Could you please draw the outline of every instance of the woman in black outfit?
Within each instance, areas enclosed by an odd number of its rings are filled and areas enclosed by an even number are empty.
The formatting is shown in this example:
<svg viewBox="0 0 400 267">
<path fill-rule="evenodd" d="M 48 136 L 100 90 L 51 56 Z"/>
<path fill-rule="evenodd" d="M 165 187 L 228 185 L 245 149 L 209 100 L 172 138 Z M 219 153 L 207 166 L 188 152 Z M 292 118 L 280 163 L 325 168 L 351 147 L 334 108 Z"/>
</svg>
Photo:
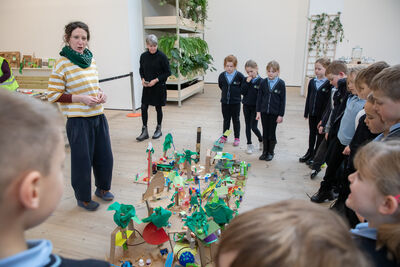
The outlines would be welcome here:
<svg viewBox="0 0 400 267">
<path fill-rule="evenodd" d="M 141 135 L 136 138 L 139 142 L 149 138 L 147 126 L 148 116 L 148 105 L 156 106 L 155 107 L 157 114 L 157 126 L 152 138 L 157 139 L 162 136 L 161 127 L 162 119 L 163 115 L 162 110 L 162 106 L 165 106 L 167 96 L 165 83 L 168 77 L 171 75 L 169 63 L 168 59 L 165 54 L 157 49 L 158 43 L 157 37 L 154 35 L 148 35 L 146 39 L 146 45 L 148 50 L 141 55 L 140 60 L 140 68 L 139 70 L 143 86 L 141 110 L 142 114 L 142 121 L 143 125 Z"/>
</svg>

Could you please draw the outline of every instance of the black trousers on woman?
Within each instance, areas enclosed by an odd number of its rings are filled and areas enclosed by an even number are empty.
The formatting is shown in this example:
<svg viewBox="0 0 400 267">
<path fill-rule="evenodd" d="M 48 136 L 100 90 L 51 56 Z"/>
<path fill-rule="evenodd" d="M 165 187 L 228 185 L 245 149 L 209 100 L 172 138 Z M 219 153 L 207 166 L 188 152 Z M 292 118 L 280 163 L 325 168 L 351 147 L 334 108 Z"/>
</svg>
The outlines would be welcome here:
<svg viewBox="0 0 400 267">
<path fill-rule="evenodd" d="M 92 166 L 95 179 L 95 186 L 100 189 L 108 191 L 111 186 L 113 163 L 113 157 L 110 140 L 108 123 L 106 118 L 104 114 L 91 117 L 78 117 L 68 118 L 66 126 L 66 130 L 71 150 L 71 181 L 75 194 L 76 200 L 91 202 L 91 176 Z"/>
<path fill-rule="evenodd" d="M 254 133 L 257 137 L 259 142 L 262 142 L 262 135 L 258 128 L 258 121 L 254 118 L 256 118 L 256 106 L 254 106 L 243 104 L 243 111 L 245 120 L 246 128 L 246 132 L 247 144 L 252 144 L 251 137 L 251 131 L 255 132 Z"/>
<path fill-rule="evenodd" d="M 148 116 L 148 109 L 149 105 L 147 104 L 142 103 L 141 108 L 142 116 L 142 120 L 143 126 L 146 126 L 147 128 Z M 163 117 L 162 107 L 160 104 L 159 106 L 155 106 L 155 107 L 157 114 L 157 125 L 161 125 Z"/>
<path fill-rule="evenodd" d="M 230 121 L 232 120 L 233 124 L 234 134 L 235 139 L 240 137 L 240 103 L 237 104 L 222 104 L 223 125 L 223 133 L 230 128 Z"/>
<path fill-rule="evenodd" d="M 324 135 L 323 134 L 319 134 L 318 131 L 317 126 L 321 119 L 319 117 L 315 116 L 309 116 L 308 120 L 309 124 L 309 142 L 308 151 L 312 154 L 310 155 L 315 155 L 315 151 L 316 152 L 324 137 Z"/>
</svg>

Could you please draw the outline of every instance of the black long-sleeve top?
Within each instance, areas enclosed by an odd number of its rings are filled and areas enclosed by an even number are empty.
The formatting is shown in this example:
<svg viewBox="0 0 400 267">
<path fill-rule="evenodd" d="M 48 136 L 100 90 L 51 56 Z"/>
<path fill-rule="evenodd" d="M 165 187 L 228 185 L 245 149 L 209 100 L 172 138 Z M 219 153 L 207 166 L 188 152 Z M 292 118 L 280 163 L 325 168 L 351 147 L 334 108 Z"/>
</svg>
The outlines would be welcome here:
<svg viewBox="0 0 400 267">
<path fill-rule="evenodd" d="M 328 104 L 331 93 L 332 86 L 328 79 L 317 89 L 315 79 L 311 79 L 308 85 L 308 91 L 305 106 L 304 117 L 308 119 L 308 116 L 315 116 L 321 119 L 323 115 L 325 109 Z"/>
<path fill-rule="evenodd" d="M 2 83 L 6 81 L 6 80 L 10 78 L 11 74 L 11 70 L 10 70 L 8 62 L 5 60 L 3 60 L 3 62 L 1 66 L 1 71 L 2 69 L 3 74 L 0 78 L 0 83 Z"/>
<path fill-rule="evenodd" d="M 245 79 L 243 74 L 238 71 L 236 71 L 236 73 L 231 82 L 230 84 L 225 76 L 225 72 L 223 72 L 219 75 L 218 82 L 219 87 L 221 90 L 221 100 L 220 100 L 222 104 L 237 104 L 241 102 L 241 89 L 242 83 Z"/>
<path fill-rule="evenodd" d="M 260 85 L 262 78 L 258 76 L 249 82 L 248 83 L 246 78 L 243 80 L 241 92 L 243 96 L 243 98 L 242 103 L 246 105 L 255 106 L 256 106 L 258 93 Z"/>
<path fill-rule="evenodd" d="M 169 61 L 165 54 L 159 50 L 152 54 L 148 51 L 143 53 L 140 58 L 140 66 L 139 71 L 140 75 L 144 80 L 149 82 L 154 79 L 158 78 L 159 81 L 152 87 L 143 87 L 142 103 L 157 106 L 161 105 L 165 105 L 166 99 L 166 81 L 171 74 L 169 63 Z"/>
<path fill-rule="evenodd" d="M 285 82 L 279 78 L 271 91 L 269 87 L 268 77 L 260 82 L 260 87 L 258 93 L 256 111 L 259 112 L 274 115 L 282 116 L 283 118 L 285 112 L 286 96 L 286 89 Z"/>
<path fill-rule="evenodd" d="M 344 79 L 340 79 L 338 82 L 338 89 L 333 98 L 334 103 L 334 107 L 331 113 L 329 134 L 330 138 L 336 136 L 339 130 L 340 126 L 341 119 L 343 116 L 346 107 L 348 96 L 349 98 L 350 94 L 347 90 L 347 80 L 345 77 Z"/>
</svg>

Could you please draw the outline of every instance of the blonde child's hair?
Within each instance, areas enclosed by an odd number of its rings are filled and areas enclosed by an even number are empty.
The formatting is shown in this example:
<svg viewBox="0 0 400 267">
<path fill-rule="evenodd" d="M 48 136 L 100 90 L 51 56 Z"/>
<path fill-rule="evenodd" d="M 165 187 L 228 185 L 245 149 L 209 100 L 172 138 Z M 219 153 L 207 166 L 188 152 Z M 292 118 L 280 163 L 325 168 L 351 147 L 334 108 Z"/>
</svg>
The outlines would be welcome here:
<svg viewBox="0 0 400 267">
<path fill-rule="evenodd" d="M 375 98 L 373 97 L 373 93 L 369 93 L 371 94 L 368 94 L 366 102 L 372 104 L 376 103 L 375 102 Z"/>
<path fill-rule="evenodd" d="M 317 63 L 318 63 L 322 65 L 325 69 L 329 66 L 331 62 L 330 59 L 326 58 L 319 58 L 314 62 Z"/>
<path fill-rule="evenodd" d="M 258 67 L 257 63 L 253 60 L 249 59 L 251 60 L 248 60 L 245 64 L 245 68 L 249 68 L 248 67 L 252 68 L 256 69 L 254 68 L 258 68 Z"/>
<path fill-rule="evenodd" d="M 4 192 L 12 181 L 19 178 L 25 173 L 35 170 L 40 172 L 44 176 L 48 175 L 50 171 L 50 161 L 55 150 L 56 145 L 63 141 L 61 137 L 62 121 L 60 112 L 52 105 L 22 94 L 14 93 L 4 90 L 0 90 L 0 124 L 1 125 L 0 136 L 0 199 L 3 199 Z"/>
<path fill-rule="evenodd" d="M 225 57 L 224 60 L 224 68 L 228 62 L 232 62 L 235 68 L 236 66 L 237 68 L 237 62 L 238 62 L 236 57 L 233 55 L 229 55 Z"/>
<path fill-rule="evenodd" d="M 267 71 L 272 68 L 273 71 L 278 72 L 280 71 L 280 66 L 278 62 L 274 60 L 271 61 L 267 64 L 266 69 Z"/>
<path fill-rule="evenodd" d="M 365 69 L 367 67 L 363 66 L 355 66 L 348 69 L 348 73 L 347 86 L 348 86 L 349 81 L 352 76 L 354 75 L 354 82 L 353 80 L 355 88 L 357 89 L 356 81 L 357 79 L 358 73 L 359 73 Z"/>
<path fill-rule="evenodd" d="M 338 75 L 341 71 L 342 72 L 347 75 L 348 71 L 348 69 L 346 63 L 342 61 L 337 60 L 333 60 L 329 65 L 326 70 L 326 75 L 330 74 L 334 75 Z"/>
<path fill-rule="evenodd" d="M 265 267 L 269 266 L 328 267 L 340 266 L 344 267 L 363 266 L 369 266 L 363 255 L 357 248 L 351 237 L 346 224 L 337 214 L 323 207 L 301 200 L 286 200 L 252 210 L 234 218 L 222 234 L 215 261 L 219 267 L 219 259 L 229 252 L 236 252 L 237 256 L 229 266 L 233 267 L 254 266 Z"/>
<path fill-rule="evenodd" d="M 393 139 L 385 142 L 371 142 L 359 149 L 354 159 L 354 166 L 363 178 L 374 182 L 378 191 L 385 196 L 396 196 L 400 194 L 400 140 Z M 386 246 L 389 252 L 400 262 L 400 209 L 392 215 L 397 219 L 398 223 L 381 225 L 378 229 L 377 241 L 378 247 Z"/>
<path fill-rule="evenodd" d="M 380 91 L 386 96 L 392 100 L 396 101 L 400 100 L 400 65 L 395 65 L 384 69 L 376 75 L 373 79 L 371 83 L 370 89 L 374 92 L 376 91 Z"/>
<path fill-rule="evenodd" d="M 389 65 L 384 61 L 379 61 L 369 66 L 358 73 L 356 79 L 355 84 L 356 82 L 356 89 L 358 86 L 359 88 L 361 84 L 364 83 L 368 86 L 370 86 L 372 79 L 379 73 L 384 69 L 389 67 Z"/>
</svg>

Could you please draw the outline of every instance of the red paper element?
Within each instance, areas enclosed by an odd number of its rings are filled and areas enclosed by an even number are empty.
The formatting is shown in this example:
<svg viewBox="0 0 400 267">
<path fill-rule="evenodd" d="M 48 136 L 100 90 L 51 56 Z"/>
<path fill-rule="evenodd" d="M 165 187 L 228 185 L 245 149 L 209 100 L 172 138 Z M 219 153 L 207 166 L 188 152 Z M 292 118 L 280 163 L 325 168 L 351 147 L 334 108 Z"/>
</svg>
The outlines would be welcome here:
<svg viewBox="0 0 400 267">
<path fill-rule="evenodd" d="M 157 227 L 151 222 L 147 224 L 143 231 L 143 239 L 148 243 L 154 245 L 159 245 L 164 243 L 168 241 L 170 239 L 163 228 L 157 229 Z"/>
</svg>

